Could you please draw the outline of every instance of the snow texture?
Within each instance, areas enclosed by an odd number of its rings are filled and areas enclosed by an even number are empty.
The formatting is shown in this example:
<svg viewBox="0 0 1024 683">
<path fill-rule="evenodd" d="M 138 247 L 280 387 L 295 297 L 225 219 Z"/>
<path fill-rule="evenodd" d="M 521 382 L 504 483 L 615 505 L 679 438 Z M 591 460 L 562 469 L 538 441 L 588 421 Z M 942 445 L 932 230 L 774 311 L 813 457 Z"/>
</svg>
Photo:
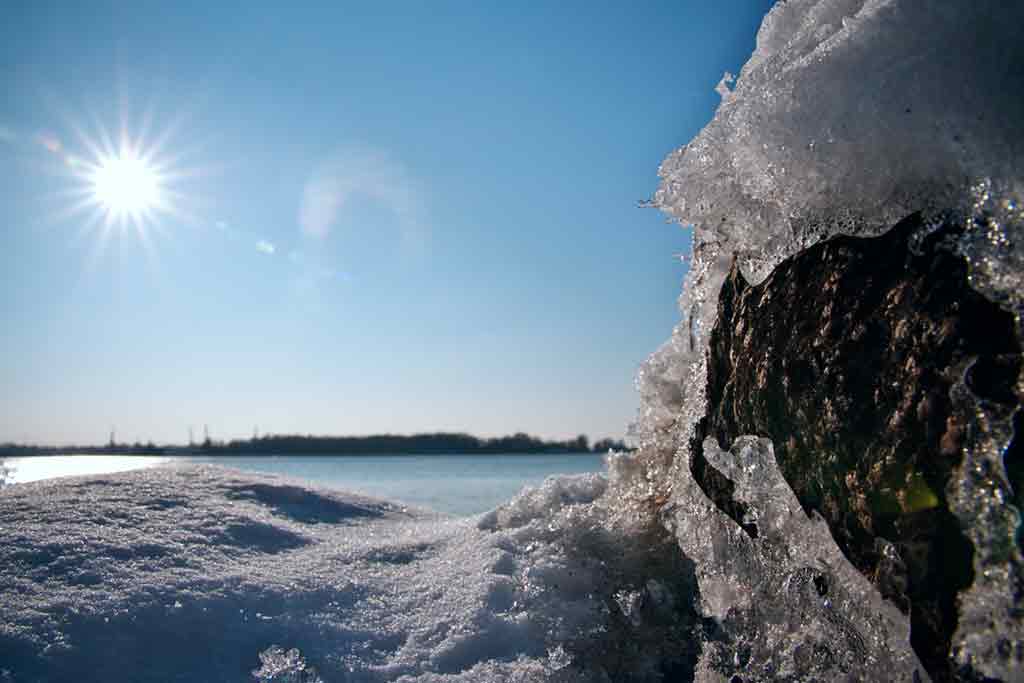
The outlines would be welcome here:
<svg viewBox="0 0 1024 683">
<path fill-rule="evenodd" d="M 0 680 L 24 681 L 195 680 L 243 681 L 355 681 L 604 680 L 657 680 L 673 661 L 683 672 L 695 662 L 688 619 L 692 575 L 668 533 L 658 529 L 614 528 L 596 501 L 609 485 L 599 474 L 550 480 L 479 518 L 454 519 L 272 477 L 251 475 L 210 466 L 156 468 L 95 478 L 68 478 L 9 486 L 0 493 L 0 640 Z"/>
</svg>

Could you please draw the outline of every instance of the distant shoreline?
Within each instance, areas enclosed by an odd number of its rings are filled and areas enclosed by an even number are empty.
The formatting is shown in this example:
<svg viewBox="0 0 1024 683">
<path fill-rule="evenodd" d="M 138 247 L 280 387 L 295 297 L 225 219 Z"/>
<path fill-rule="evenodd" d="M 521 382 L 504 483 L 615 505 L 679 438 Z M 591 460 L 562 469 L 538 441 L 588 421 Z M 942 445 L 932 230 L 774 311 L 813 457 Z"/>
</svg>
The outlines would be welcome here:
<svg viewBox="0 0 1024 683">
<path fill-rule="evenodd" d="M 567 441 L 547 441 L 522 433 L 502 437 L 482 438 L 460 433 L 433 433 L 416 435 L 324 436 L 271 435 L 250 439 L 219 442 L 208 439 L 201 444 L 183 445 L 127 444 L 111 443 L 101 446 L 70 446 L 66 447 L 11 444 L 0 445 L 0 458 L 54 455 L 67 455 L 234 456 L 322 456 L 345 455 L 359 456 L 384 455 L 506 455 L 543 454 L 558 455 L 606 453 L 610 450 L 623 451 L 630 450 L 622 440 L 602 439 L 591 445 L 585 435 Z"/>
</svg>

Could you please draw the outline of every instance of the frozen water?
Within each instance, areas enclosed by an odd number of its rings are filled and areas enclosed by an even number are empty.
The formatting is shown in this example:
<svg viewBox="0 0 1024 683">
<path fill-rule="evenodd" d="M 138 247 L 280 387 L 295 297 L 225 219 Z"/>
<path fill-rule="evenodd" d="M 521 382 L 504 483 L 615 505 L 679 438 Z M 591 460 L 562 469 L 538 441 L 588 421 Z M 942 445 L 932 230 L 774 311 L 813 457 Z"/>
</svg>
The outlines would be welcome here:
<svg viewBox="0 0 1024 683">
<path fill-rule="evenodd" d="M 807 517 L 776 465 L 770 440 L 741 436 L 727 453 L 712 438 L 704 442 L 704 453 L 710 463 L 735 483 L 734 498 L 747 504 L 747 522 L 756 526 L 756 534 L 749 534 L 720 511 L 691 477 L 679 481 L 672 518 L 676 537 L 685 554 L 696 563 L 702 614 L 713 619 L 718 629 L 707 634 L 698 680 L 714 681 L 740 674 L 742 680 L 906 680 L 924 679 L 923 670 L 908 646 L 909 624 L 894 606 L 884 601 L 867 580 L 845 559 L 821 517 Z"/>
<path fill-rule="evenodd" d="M 959 663 L 1004 681 L 1024 677 L 1024 620 L 1021 615 L 1024 586 L 1024 557 L 1021 553 L 1021 512 L 1011 502 L 1013 494 L 1002 458 L 1013 436 L 1013 414 L 1008 408 L 976 398 L 962 381 L 955 386 L 952 399 L 970 427 L 960 474 L 949 487 L 952 510 L 957 514 L 975 548 L 973 585 L 960 596 L 960 619 L 953 643 L 953 654 Z M 1018 199 L 988 179 L 974 187 L 974 204 L 966 219 L 968 229 L 958 245 L 969 264 L 972 287 L 1015 314 L 1017 339 L 1024 339 L 1021 315 L 1024 311 L 1024 231 L 1024 213 Z M 1017 396 L 1024 395 L 1024 367 L 1016 380 Z"/>
<path fill-rule="evenodd" d="M 1017 35 L 1024 20 L 1023 3 L 938 3 L 925 0 L 792 0 L 777 4 L 764 20 L 753 55 L 736 78 L 727 73 L 717 89 L 723 100 L 713 120 L 688 144 L 669 155 L 660 168 L 662 182 L 652 203 L 694 231 L 692 263 L 679 301 L 683 319 L 668 341 L 647 360 L 636 378 L 642 405 L 633 431 L 642 448 L 629 466 L 630 491 L 621 500 L 667 501 L 682 549 L 697 563 L 703 613 L 722 620 L 727 602 L 745 615 L 744 595 L 760 595 L 794 630 L 787 666 L 795 666 L 797 636 L 812 637 L 813 627 L 792 619 L 805 608 L 755 591 L 757 581 L 778 579 L 788 560 L 771 555 L 765 540 L 741 540 L 740 530 L 706 505 L 690 475 L 687 448 L 695 423 L 705 412 L 706 347 L 721 285 L 735 258 L 749 281 L 759 282 L 783 259 L 834 234 L 874 235 L 915 211 L 962 221 L 967 229 L 958 246 L 967 259 L 974 288 L 1021 317 L 1024 285 L 1022 198 L 1024 153 L 1024 44 Z M 954 644 L 956 659 L 981 674 L 1012 680 L 1020 678 L 1024 664 L 1024 636 L 1018 601 L 1024 585 L 1019 547 L 1014 541 L 1021 521 L 1000 459 L 1012 433 L 1009 415 L 982 404 L 963 387 L 958 404 L 972 424 L 974 441 L 950 490 L 955 509 L 976 547 L 976 583 L 961 596 L 962 623 Z M 745 636 L 725 625 L 732 654 L 744 660 L 783 642 L 769 629 Z M 810 529 L 788 540 L 808 564 L 829 549 L 803 539 L 825 540 Z M 867 638 L 869 657 L 888 662 L 897 646 L 891 621 L 886 636 Z M 748 549 L 715 563 L 695 538 L 733 549 L 733 541 Z M 708 647 L 700 670 L 723 672 L 719 644 Z M 780 565 L 753 581 L 745 556 Z M 743 673 L 743 680 L 777 680 L 780 671 L 762 663 L 760 671 Z M 845 675 L 838 659 L 830 659 L 830 677 Z M 855 624 L 871 624 L 859 612 Z"/>
<path fill-rule="evenodd" d="M 1017 30 L 1024 20 L 1022 3 L 937 3 L 926 0 L 790 0 L 773 7 L 759 31 L 756 50 L 735 81 L 728 73 L 718 88 L 723 100 L 713 120 L 688 144 L 669 155 L 660 168 L 662 182 L 653 202 L 677 221 L 694 229 L 694 254 L 680 302 L 683 320 L 671 339 L 648 360 L 637 381 L 644 401 L 636 432 L 650 442 L 671 423 L 689 424 L 691 415 L 703 412 L 701 389 L 680 392 L 679 381 L 698 388 L 703 379 L 703 343 L 713 323 L 717 293 L 735 254 L 749 281 L 758 282 L 782 259 L 833 234 L 875 234 L 918 210 L 955 210 L 969 216 L 974 208 L 976 183 L 988 185 L 992 203 L 1019 207 L 1024 185 L 1024 138 L 1019 131 L 1024 112 L 1024 47 Z M 1020 292 L 1019 262 L 995 270 L 1018 274 L 999 285 Z M 1015 229 L 1002 224 L 1002 233 L 1019 232 L 1019 209 Z"/>
</svg>

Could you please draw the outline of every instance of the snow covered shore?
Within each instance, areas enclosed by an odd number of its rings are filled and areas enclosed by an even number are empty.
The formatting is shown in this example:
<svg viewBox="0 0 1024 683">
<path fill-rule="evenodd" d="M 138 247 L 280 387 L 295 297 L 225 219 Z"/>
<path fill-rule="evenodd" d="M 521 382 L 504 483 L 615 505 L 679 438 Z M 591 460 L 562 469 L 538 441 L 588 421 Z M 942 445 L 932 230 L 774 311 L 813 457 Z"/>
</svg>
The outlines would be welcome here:
<svg viewBox="0 0 1024 683">
<path fill-rule="evenodd" d="M 641 677 L 673 659 L 692 668 L 690 644 L 672 640 L 687 612 L 677 608 L 690 583 L 674 564 L 682 555 L 640 532 L 634 544 L 608 536 L 604 518 L 589 505 L 608 485 L 599 474 L 552 480 L 493 512 L 474 519 L 456 520 L 360 497 L 214 467 L 163 467 L 93 478 L 69 478 L 7 487 L 0 492 L 0 681 L 250 681 L 268 647 L 297 648 L 326 681 L 568 680 L 595 679 L 628 671 Z M 651 579 L 656 572 L 679 579 L 674 587 Z"/>
</svg>

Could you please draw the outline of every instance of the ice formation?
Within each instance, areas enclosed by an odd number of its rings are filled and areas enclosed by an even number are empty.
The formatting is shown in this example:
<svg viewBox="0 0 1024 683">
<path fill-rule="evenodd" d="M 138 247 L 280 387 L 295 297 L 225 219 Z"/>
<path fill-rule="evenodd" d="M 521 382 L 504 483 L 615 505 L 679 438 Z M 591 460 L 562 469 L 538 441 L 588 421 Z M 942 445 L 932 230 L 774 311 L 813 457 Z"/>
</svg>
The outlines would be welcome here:
<svg viewBox="0 0 1024 683">
<path fill-rule="evenodd" d="M 1019 135 L 1024 109 L 1024 49 L 1015 31 L 1024 17 L 1021 3 L 936 3 L 925 0 L 789 0 L 774 7 L 761 26 L 755 51 L 735 81 L 728 73 L 718 88 L 723 100 L 713 120 L 690 143 L 670 154 L 659 169 L 662 181 L 653 202 L 675 220 L 694 229 L 694 253 L 680 303 L 684 319 L 671 338 L 646 364 L 638 380 L 644 403 L 638 429 L 649 440 L 691 407 L 699 409 L 700 397 L 677 387 L 701 385 L 700 365 L 705 338 L 713 323 L 718 290 L 735 254 L 750 282 L 759 282 L 781 259 L 834 234 L 876 234 L 918 210 L 956 210 L 968 217 L 975 207 L 979 183 L 988 203 L 1015 207 L 998 230 L 1010 242 L 1020 229 L 1019 199 L 1024 193 L 1024 136 Z M 1001 291 L 1021 291 L 1020 263 L 992 253 L 985 257 L 1001 275 L 988 277 Z"/>
<path fill-rule="evenodd" d="M 736 483 L 735 498 L 748 505 L 747 522 L 756 525 L 758 536 L 752 537 L 714 506 L 691 477 L 679 480 L 671 519 L 683 552 L 696 564 L 701 614 L 712 619 L 719 630 L 704 643 L 700 675 L 714 681 L 714 674 L 737 675 L 743 680 L 836 680 L 852 674 L 857 680 L 911 680 L 922 667 L 907 645 L 909 632 L 907 620 L 893 605 L 886 603 L 865 578 L 845 559 L 821 517 L 807 517 L 776 465 L 770 440 L 742 436 L 727 453 L 710 438 L 704 443 L 704 454 L 712 465 Z"/>
<path fill-rule="evenodd" d="M 694 232 L 694 253 L 680 300 L 683 319 L 670 338 L 643 366 L 637 380 L 643 403 L 635 431 L 642 448 L 636 462 L 635 497 L 668 500 L 680 545 L 697 562 L 700 592 L 730 584 L 736 608 L 743 612 L 741 593 L 759 605 L 777 605 L 786 624 L 801 604 L 776 601 L 777 574 L 798 548 L 808 566 L 834 556 L 828 544 L 808 544 L 791 536 L 785 560 L 707 529 L 721 524 L 734 531 L 706 502 L 690 476 L 687 448 L 695 423 L 705 412 L 706 349 L 721 285 L 735 257 L 750 281 L 761 281 L 782 259 L 835 234 L 874 235 L 911 213 L 953 215 L 968 227 L 958 247 L 968 260 L 975 288 L 1020 317 L 1022 310 L 1024 217 L 1021 213 L 1024 103 L 1024 46 L 1016 32 L 1024 18 L 1022 3 L 937 3 L 924 0 L 792 0 L 777 4 L 762 23 L 755 52 L 736 79 L 727 73 L 718 88 L 723 100 L 714 118 L 692 142 L 669 155 L 659 171 L 663 181 L 652 202 Z M 982 404 L 964 388 L 961 406 L 973 419 L 976 437 L 950 495 L 976 547 L 976 584 L 961 597 L 961 627 L 953 644 L 957 661 L 978 673 L 1011 681 L 1020 677 L 1024 666 L 1024 630 L 1012 597 L 1022 584 L 1022 559 L 1014 539 L 1020 524 L 1000 457 L 1012 433 L 1010 417 Z M 763 650 L 783 636 L 766 627 L 762 633 L 731 633 L 733 654 Z M 844 631 L 830 621 L 793 627 L 807 637 L 841 642 Z M 893 641 L 875 633 L 863 656 L 883 662 Z M 745 577 L 747 558 L 755 556 L 766 575 L 753 582 Z M 775 680 L 779 670 L 743 673 L 743 680 Z M 702 658 L 701 671 L 722 673 L 729 668 Z M 843 571 L 842 590 L 859 591 L 854 577 Z M 725 552 L 736 560 L 707 564 L 706 558 Z M 703 597 L 704 614 L 723 615 Z M 836 607 L 829 612 L 839 620 L 850 618 Z M 834 661 L 828 675 L 837 676 L 843 671 Z M 871 678 L 869 664 L 856 675 Z"/>
</svg>

